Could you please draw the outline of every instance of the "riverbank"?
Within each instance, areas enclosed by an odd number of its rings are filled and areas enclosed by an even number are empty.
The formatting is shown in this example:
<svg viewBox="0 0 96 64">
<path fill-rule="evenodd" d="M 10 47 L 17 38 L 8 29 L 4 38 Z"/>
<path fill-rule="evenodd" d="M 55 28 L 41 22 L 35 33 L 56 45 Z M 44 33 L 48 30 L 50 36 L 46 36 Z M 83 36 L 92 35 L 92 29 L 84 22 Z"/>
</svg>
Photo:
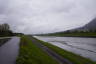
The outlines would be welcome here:
<svg viewBox="0 0 96 64">
<path fill-rule="evenodd" d="M 42 42 L 41 43 L 54 51 L 58 54 L 72 62 L 74 64 L 96 64 L 96 62 L 92 61 L 89 59 L 82 57 L 71 52 L 69 52 L 65 50 L 53 45 L 46 42 L 44 42 L 40 40 L 38 40 Z"/>
<path fill-rule="evenodd" d="M 28 36 L 23 36 L 22 35 L 20 44 L 19 57 L 18 55 L 16 64 L 58 64 L 57 61 L 56 61 L 50 56 L 40 48 L 35 45 L 36 44 L 32 43 L 31 39 L 28 38 Z"/>
<path fill-rule="evenodd" d="M 82 32 L 80 33 L 58 33 L 46 34 L 41 35 L 42 36 L 54 36 L 67 37 L 81 37 L 92 38 L 96 38 L 96 32 L 90 33 L 92 32 Z M 40 36 L 40 35 L 39 35 L 39 36 Z"/>
<path fill-rule="evenodd" d="M 60 64 L 55 60 L 54 60 L 53 56 L 47 55 L 49 54 L 43 51 L 45 50 L 41 50 L 43 49 L 37 46 L 40 46 L 42 43 L 42 47 L 46 49 L 45 46 L 46 47 L 47 47 L 53 51 L 57 54 L 66 59 L 74 64 L 96 64 L 96 62 L 92 61 L 89 59 L 82 57 L 71 52 L 69 52 L 65 50 L 53 45 L 46 42 L 44 42 L 35 38 L 31 37 L 31 40 L 28 35 L 28 37 L 24 36 L 22 38 L 21 36 L 20 50 L 20 51 L 19 55 L 17 59 L 17 64 Z M 41 44 L 37 44 L 36 46 L 36 42 L 40 43 Z M 36 39 L 35 40 L 35 41 L 32 40 Z M 54 53 L 53 55 L 55 56 Z M 43 47 L 44 45 L 45 47 Z M 35 43 L 32 43 L 33 42 Z"/>
</svg>

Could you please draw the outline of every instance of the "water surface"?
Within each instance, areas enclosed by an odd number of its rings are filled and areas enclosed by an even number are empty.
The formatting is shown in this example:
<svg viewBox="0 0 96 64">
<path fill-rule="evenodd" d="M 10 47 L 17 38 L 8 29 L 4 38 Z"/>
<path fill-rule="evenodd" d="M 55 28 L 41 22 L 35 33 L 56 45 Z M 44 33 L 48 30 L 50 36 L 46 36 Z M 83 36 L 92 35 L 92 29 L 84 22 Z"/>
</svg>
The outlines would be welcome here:
<svg viewBox="0 0 96 64">
<path fill-rule="evenodd" d="M 59 37 L 51 36 L 53 37 L 47 36 L 33 36 L 39 39 L 50 43 L 59 47 L 68 51 L 70 51 L 74 53 L 82 56 L 90 59 L 94 61 L 96 61 L 96 38 L 90 38 L 76 37 Z"/>
</svg>

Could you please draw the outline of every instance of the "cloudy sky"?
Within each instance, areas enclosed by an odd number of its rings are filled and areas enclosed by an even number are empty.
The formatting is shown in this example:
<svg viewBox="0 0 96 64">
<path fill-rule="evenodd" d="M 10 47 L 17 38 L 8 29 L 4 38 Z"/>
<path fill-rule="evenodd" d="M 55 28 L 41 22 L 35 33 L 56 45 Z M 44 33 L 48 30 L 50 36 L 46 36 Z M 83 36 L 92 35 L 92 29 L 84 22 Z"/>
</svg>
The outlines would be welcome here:
<svg viewBox="0 0 96 64">
<path fill-rule="evenodd" d="M 17 32 L 30 33 L 30 34 L 37 33 L 44 33 L 53 32 L 62 31 L 78 27 L 85 25 L 87 23 L 95 17 L 96 17 L 96 0 L 0 0 L 0 23 L 9 23 L 11 25 L 11 29 Z"/>
</svg>

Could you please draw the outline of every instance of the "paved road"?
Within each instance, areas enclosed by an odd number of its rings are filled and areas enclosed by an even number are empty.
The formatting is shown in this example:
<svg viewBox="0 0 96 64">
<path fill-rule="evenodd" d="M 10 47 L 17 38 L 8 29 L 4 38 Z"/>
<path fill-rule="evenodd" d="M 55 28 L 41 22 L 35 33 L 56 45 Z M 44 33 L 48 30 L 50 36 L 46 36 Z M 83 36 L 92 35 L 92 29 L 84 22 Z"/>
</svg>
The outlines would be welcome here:
<svg viewBox="0 0 96 64">
<path fill-rule="evenodd" d="M 12 39 L 5 44 L 0 47 L 0 64 L 15 64 L 16 58 L 18 55 L 19 48 L 19 44 L 20 38 L 18 37 L 13 37 Z"/>
<path fill-rule="evenodd" d="M 0 39 L 12 38 L 13 37 L 0 37 Z"/>
</svg>

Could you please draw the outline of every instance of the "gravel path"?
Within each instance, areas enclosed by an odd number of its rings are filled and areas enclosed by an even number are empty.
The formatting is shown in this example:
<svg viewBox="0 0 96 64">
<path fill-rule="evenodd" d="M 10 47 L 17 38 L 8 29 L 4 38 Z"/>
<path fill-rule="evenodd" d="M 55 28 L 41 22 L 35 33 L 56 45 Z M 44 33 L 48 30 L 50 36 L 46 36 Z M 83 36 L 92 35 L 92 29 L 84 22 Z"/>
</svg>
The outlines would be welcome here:
<svg viewBox="0 0 96 64">
<path fill-rule="evenodd" d="M 18 37 L 12 37 L 12 39 L 0 47 L 0 64 L 15 64 L 16 60 L 17 55 L 18 57 L 19 48 L 19 44 L 20 38 Z"/>
<path fill-rule="evenodd" d="M 37 39 L 31 38 L 32 42 L 40 48 L 42 49 L 47 53 L 48 53 L 49 56 L 54 57 L 52 58 L 59 62 L 59 64 L 73 64 L 71 62 L 59 55 L 52 50 L 50 49 L 46 46 L 45 46 L 36 40 Z"/>
</svg>

